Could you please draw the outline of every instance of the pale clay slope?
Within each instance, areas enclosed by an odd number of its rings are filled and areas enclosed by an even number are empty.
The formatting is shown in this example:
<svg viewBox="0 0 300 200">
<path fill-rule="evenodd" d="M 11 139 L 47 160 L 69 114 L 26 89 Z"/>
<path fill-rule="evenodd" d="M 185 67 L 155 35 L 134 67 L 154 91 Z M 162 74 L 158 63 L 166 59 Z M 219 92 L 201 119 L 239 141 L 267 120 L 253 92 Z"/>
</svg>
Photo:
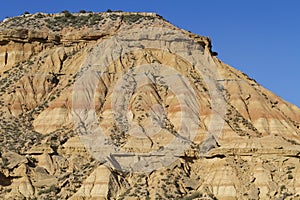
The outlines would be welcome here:
<svg viewBox="0 0 300 200">
<path fill-rule="evenodd" d="M 89 27 L 74 28 L 66 27 L 60 31 L 52 31 L 45 27 L 38 30 L 22 31 L 9 27 L 10 21 L 3 22 L 0 37 L 0 107 L 1 111 L 0 132 L 2 165 L 0 172 L 0 197 L 7 199 L 37 198 L 41 199 L 57 197 L 61 199 L 172 199 L 179 197 L 204 196 L 220 199 L 280 199 L 286 196 L 296 200 L 300 194 L 299 134 L 300 110 L 267 90 L 250 78 L 212 56 L 209 39 L 186 32 L 175 27 L 154 14 L 142 14 L 148 17 L 141 17 L 133 22 L 120 16 L 138 16 L 134 14 L 105 13 L 100 21 Z M 193 90 L 200 110 L 194 110 L 199 116 L 199 126 L 196 131 L 193 148 L 187 148 L 170 166 L 158 169 L 150 173 L 124 173 L 102 164 L 88 151 L 74 130 L 74 89 L 76 89 L 75 99 L 80 108 L 86 106 L 87 91 L 92 90 L 92 86 L 85 81 L 81 87 L 75 86 L 83 75 L 79 73 L 87 60 L 101 44 L 115 45 L 110 38 L 121 32 L 144 27 L 158 28 L 163 27 L 176 33 L 173 38 L 185 36 L 198 42 L 199 50 L 188 49 L 194 45 L 187 45 L 186 40 L 155 41 L 148 39 L 158 34 L 150 31 L 139 38 L 134 35 L 131 37 L 149 47 L 154 44 L 161 48 L 148 48 L 130 52 L 121 56 L 109 63 L 104 74 L 98 79 L 97 90 L 88 100 L 95 102 L 97 118 L 107 137 L 112 137 L 116 145 L 121 145 L 126 151 L 137 153 L 157 150 L 162 146 L 167 145 L 173 137 L 172 133 L 180 127 L 181 117 L 180 101 L 174 92 L 149 76 L 131 96 L 125 115 L 135 124 L 126 137 L 119 132 L 112 111 L 112 103 L 116 101 L 114 90 L 122 74 L 135 67 L 155 63 L 165 65 L 178 72 L 182 77 L 170 80 L 177 83 L 188 80 L 189 90 Z M 188 55 L 199 55 L 202 65 L 209 69 L 215 67 L 220 75 L 217 81 L 225 87 L 223 91 L 226 102 L 222 132 L 210 142 L 218 145 L 203 156 L 199 156 L 200 147 L 196 147 L 205 141 L 212 118 L 212 102 L 208 84 L 191 63 L 179 55 L 180 48 Z M 153 116 L 165 113 L 168 121 L 156 126 L 152 126 Z M 145 128 L 149 134 L 153 131 L 158 133 L 150 138 L 138 138 L 133 136 L 140 133 Z M 23 19 L 32 18 L 39 20 L 56 17 L 47 15 L 37 19 L 29 14 Z M 161 38 L 168 37 L 167 32 L 156 37 Z M 90 60 L 91 64 L 102 64 L 97 60 Z M 187 100 L 188 106 L 194 108 L 191 100 Z M 154 104 L 158 105 L 152 111 L 148 112 Z M 168 76 L 162 72 L 163 78 Z"/>
</svg>

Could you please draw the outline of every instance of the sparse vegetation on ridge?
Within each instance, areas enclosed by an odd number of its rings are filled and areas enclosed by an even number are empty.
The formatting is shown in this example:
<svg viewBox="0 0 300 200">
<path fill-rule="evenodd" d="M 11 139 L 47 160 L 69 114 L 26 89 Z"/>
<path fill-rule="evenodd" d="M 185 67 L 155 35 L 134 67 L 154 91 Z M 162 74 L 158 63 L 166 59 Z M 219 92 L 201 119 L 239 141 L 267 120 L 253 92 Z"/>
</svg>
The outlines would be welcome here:
<svg viewBox="0 0 300 200">
<path fill-rule="evenodd" d="M 66 27 L 70 27 L 79 28 L 87 26 L 101 25 L 101 24 L 108 13 L 108 17 L 113 20 L 117 20 L 118 18 L 123 19 L 125 23 L 132 24 L 137 22 L 142 19 L 147 20 L 152 20 L 156 17 L 152 16 L 145 16 L 141 14 L 137 13 L 133 14 L 123 13 L 123 15 L 121 11 L 113 11 L 106 13 L 101 13 L 87 12 L 84 10 L 82 10 L 78 13 L 71 13 L 67 10 L 63 10 L 60 14 L 47 14 L 41 13 L 31 14 L 28 12 L 24 13 L 24 15 L 12 18 L 8 18 L 1 23 L 2 27 L 11 28 L 21 28 L 19 27 L 38 29 L 42 29 L 42 26 L 46 26 L 50 30 L 55 32 L 60 30 Z M 161 17 L 157 16 L 159 18 Z"/>
</svg>

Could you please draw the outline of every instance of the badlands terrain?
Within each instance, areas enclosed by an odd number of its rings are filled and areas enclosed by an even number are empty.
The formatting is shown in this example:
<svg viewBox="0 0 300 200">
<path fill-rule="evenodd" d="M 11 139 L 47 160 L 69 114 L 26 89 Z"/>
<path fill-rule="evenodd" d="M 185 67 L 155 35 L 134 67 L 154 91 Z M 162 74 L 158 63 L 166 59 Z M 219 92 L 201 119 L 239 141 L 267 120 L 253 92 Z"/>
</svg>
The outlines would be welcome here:
<svg viewBox="0 0 300 200">
<path fill-rule="evenodd" d="M 116 12 L 98 13 L 70 13 L 66 11 L 59 14 L 27 14 L 5 19 L 0 25 L 0 199 L 206 199 L 300 199 L 300 109 L 285 101 L 263 87 L 253 79 L 219 60 L 209 38 L 197 35 L 174 26 L 157 14 Z"/>
</svg>

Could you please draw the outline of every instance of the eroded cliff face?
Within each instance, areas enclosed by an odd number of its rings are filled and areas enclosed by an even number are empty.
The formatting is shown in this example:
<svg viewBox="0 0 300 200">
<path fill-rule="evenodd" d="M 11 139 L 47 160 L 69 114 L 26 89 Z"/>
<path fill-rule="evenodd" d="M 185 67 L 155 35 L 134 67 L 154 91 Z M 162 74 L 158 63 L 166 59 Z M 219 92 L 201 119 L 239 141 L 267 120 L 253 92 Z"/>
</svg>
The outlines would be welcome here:
<svg viewBox="0 0 300 200">
<path fill-rule="evenodd" d="M 44 14 L 26 15 L 5 20 L 0 26 L 0 138 L 1 146 L 0 197 L 4 199 L 44 198 L 75 199 L 166 199 L 206 197 L 210 199 L 266 199 L 295 198 L 300 195 L 300 166 L 299 162 L 300 144 L 300 110 L 264 88 L 245 74 L 223 63 L 213 55 L 209 38 L 196 35 L 180 29 L 153 13 L 112 13 L 60 14 Z M 103 138 L 107 139 L 111 146 L 120 150 L 121 157 L 104 148 Z M 101 136 L 88 133 L 98 127 L 102 129 Z M 148 159 L 149 155 L 162 163 L 157 165 Z M 163 156 L 170 152 L 171 160 Z"/>
</svg>

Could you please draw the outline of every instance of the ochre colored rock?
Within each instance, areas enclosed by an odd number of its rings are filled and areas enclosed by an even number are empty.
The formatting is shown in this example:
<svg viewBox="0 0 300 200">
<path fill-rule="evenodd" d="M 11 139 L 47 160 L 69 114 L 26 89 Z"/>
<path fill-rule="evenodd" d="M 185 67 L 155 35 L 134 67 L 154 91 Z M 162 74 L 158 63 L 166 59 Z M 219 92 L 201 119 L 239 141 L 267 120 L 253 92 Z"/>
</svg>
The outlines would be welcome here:
<svg viewBox="0 0 300 200">
<path fill-rule="evenodd" d="M 82 185 L 79 189 L 79 190 L 70 198 L 75 200 L 78 199 L 82 198 L 97 199 L 105 199 L 108 195 L 110 187 L 114 187 L 113 186 L 110 180 L 112 175 L 111 176 L 111 171 L 106 167 L 102 165 L 95 169 L 89 177 L 84 181 Z"/>
<path fill-rule="evenodd" d="M 277 96 L 243 73 L 225 64 L 216 57 L 209 38 L 191 33 L 174 26 L 155 13 L 129 13 L 125 12 L 91 13 L 69 13 L 65 11 L 59 14 L 30 14 L 7 19 L 0 23 L 0 199 L 198 199 L 298 199 L 300 195 L 300 109 Z"/>
</svg>

